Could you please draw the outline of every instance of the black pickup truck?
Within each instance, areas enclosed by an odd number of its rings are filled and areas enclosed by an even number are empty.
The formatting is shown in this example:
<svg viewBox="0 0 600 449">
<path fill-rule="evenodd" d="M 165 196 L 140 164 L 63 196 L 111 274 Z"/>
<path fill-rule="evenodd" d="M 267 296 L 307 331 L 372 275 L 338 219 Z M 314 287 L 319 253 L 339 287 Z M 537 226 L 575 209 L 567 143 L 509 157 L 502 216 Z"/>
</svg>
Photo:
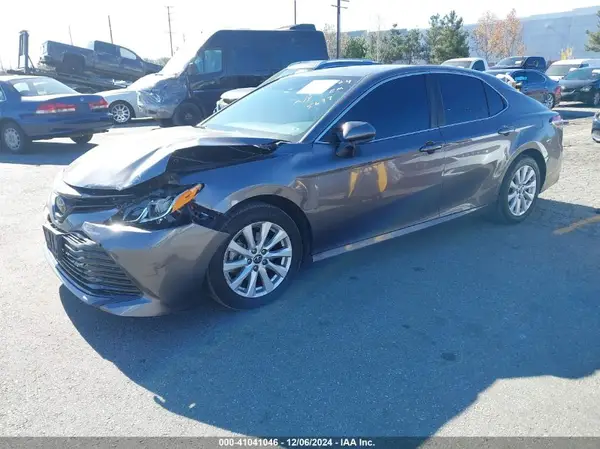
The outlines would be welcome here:
<svg viewBox="0 0 600 449">
<path fill-rule="evenodd" d="M 57 71 L 65 73 L 80 74 L 87 72 L 108 76 L 115 79 L 127 81 L 134 81 L 148 74 L 155 73 L 161 70 L 162 66 L 145 61 L 132 51 L 120 46 L 100 41 L 93 41 L 85 48 L 52 41 L 47 41 L 42 45 L 40 62 L 46 65 L 54 67 Z"/>
</svg>

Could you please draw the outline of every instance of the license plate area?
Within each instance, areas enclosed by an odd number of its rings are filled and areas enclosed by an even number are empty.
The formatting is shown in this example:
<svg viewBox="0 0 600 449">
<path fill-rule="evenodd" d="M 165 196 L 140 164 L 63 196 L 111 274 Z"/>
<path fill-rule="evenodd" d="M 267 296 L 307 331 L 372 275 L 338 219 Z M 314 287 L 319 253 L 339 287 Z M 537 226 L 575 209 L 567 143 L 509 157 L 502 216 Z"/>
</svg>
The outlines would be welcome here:
<svg viewBox="0 0 600 449">
<path fill-rule="evenodd" d="M 63 246 L 64 240 L 63 233 L 47 225 L 43 225 L 43 230 L 46 242 L 47 247 L 54 257 L 58 260 L 61 258 L 63 251 Z"/>
</svg>

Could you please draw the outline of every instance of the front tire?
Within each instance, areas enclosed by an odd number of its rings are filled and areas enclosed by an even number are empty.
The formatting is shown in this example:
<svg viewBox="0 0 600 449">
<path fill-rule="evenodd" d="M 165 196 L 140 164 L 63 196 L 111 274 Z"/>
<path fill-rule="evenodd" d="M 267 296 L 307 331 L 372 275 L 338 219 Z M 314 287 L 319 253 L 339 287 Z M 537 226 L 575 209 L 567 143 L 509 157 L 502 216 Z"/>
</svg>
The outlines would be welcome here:
<svg viewBox="0 0 600 449">
<path fill-rule="evenodd" d="M 90 142 L 93 136 L 93 134 L 89 134 L 89 135 L 80 136 L 76 137 L 71 137 L 71 140 L 77 144 L 81 145 L 86 144 Z"/>
<path fill-rule="evenodd" d="M 12 122 L 8 122 L 1 126 L 1 147 L 11 153 L 16 154 L 21 154 L 27 151 L 30 140 L 16 123 Z"/>
<path fill-rule="evenodd" d="M 222 226 L 221 231 L 230 235 L 212 256 L 207 275 L 208 284 L 213 297 L 221 304 L 234 309 L 251 309 L 263 306 L 276 300 L 286 289 L 292 281 L 300 266 L 303 252 L 303 244 L 300 232 L 292 218 L 279 208 L 265 203 L 255 202 L 241 208 Z"/>
<path fill-rule="evenodd" d="M 536 204 L 541 187 L 541 179 L 539 166 L 535 160 L 528 156 L 522 156 L 514 162 L 507 172 L 501 186 L 493 217 L 495 221 L 507 224 L 515 224 L 523 222 L 532 212 Z"/>
<path fill-rule="evenodd" d="M 195 126 L 203 120 L 204 116 L 203 112 L 199 107 L 192 103 L 184 103 L 178 106 L 174 113 L 173 118 L 173 122 L 175 126 Z"/>
</svg>

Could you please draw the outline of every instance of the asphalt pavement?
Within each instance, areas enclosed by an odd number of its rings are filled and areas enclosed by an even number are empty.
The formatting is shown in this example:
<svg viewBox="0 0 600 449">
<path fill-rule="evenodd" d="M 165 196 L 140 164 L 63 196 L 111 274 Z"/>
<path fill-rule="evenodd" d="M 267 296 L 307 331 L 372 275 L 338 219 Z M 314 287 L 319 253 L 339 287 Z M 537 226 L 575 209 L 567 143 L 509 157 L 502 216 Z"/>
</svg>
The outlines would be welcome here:
<svg viewBox="0 0 600 449">
<path fill-rule="evenodd" d="M 600 147 L 589 138 L 592 110 L 580 107 L 558 109 L 570 122 L 565 131 L 565 158 L 561 182 L 544 193 L 532 218 L 519 226 L 500 226 L 473 216 L 322 262 L 306 269 L 282 300 L 263 309 L 246 312 L 227 311 L 208 299 L 191 311 L 159 318 L 137 319 L 114 317 L 78 302 L 59 282 L 43 259 L 42 208 L 56 174 L 85 150 L 125 134 L 153 132 L 153 125 L 114 129 L 82 148 L 65 139 L 33 144 L 33 153 L 21 156 L 0 154 L 0 367 L 0 436 L 93 436 L 308 435 L 429 436 L 600 436 L 600 213 Z"/>
</svg>

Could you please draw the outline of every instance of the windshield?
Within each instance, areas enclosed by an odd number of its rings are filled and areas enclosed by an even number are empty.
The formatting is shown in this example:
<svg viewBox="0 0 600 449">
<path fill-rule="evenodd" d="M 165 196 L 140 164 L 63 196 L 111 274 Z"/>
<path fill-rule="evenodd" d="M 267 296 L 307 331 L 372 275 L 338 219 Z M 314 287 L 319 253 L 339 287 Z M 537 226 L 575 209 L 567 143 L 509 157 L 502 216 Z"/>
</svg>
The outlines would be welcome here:
<svg viewBox="0 0 600 449">
<path fill-rule="evenodd" d="M 523 57 L 510 57 L 503 59 L 495 65 L 499 67 L 504 66 L 521 66 L 523 63 L 525 58 Z"/>
<path fill-rule="evenodd" d="M 255 91 L 239 100 L 204 122 L 202 126 L 211 129 L 224 131 L 249 133 L 253 136 L 264 137 L 269 137 L 280 140 L 297 141 L 343 96 L 359 81 L 361 77 L 337 77 L 325 76 L 319 77 L 293 76 L 280 79 Z"/>
<path fill-rule="evenodd" d="M 585 68 L 587 69 L 580 69 L 572 71 L 567 74 L 564 79 L 567 80 L 595 80 L 600 79 L 600 74 L 598 69 L 591 69 Z"/>
<path fill-rule="evenodd" d="M 446 61 L 441 65 L 458 67 L 465 68 L 470 68 L 471 64 L 471 61 Z"/>
<path fill-rule="evenodd" d="M 570 72 L 571 70 L 579 68 L 580 64 L 565 64 L 557 65 L 559 64 L 554 64 L 550 66 L 551 67 L 547 70 L 546 74 L 550 76 L 564 76 Z"/>
<path fill-rule="evenodd" d="M 196 56 L 201 45 L 197 43 L 191 43 L 181 48 L 175 54 L 165 65 L 160 71 L 160 73 L 166 76 L 179 76 L 185 71 L 189 64 Z"/>
<path fill-rule="evenodd" d="M 25 78 L 10 80 L 9 83 L 18 91 L 20 95 L 29 97 L 36 96 L 70 94 L 77 94 L 77 92 L 69 87 L 51 78 L 41 77 L 37 77 L 33 78 Z"/>
</svg>

